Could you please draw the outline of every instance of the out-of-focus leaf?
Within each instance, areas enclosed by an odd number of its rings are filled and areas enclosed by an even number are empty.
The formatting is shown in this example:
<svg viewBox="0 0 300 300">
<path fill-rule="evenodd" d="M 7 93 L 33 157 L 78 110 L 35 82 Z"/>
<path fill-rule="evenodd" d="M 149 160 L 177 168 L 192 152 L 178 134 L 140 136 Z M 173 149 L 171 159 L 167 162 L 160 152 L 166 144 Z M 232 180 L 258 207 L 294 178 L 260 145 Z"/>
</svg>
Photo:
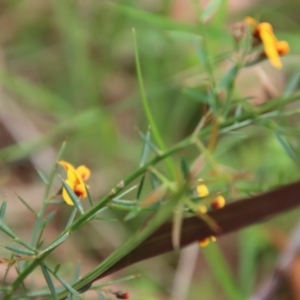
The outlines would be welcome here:
<svg viewBox="0 0 300 300">
<path fill-rule="evenodd" d="M 41 267 L 43 274 L 48 286 L 52 296 L 54 300 L 58 300 L 58 298 L 55 287 L 52 280 L 50 275 L 46 267 L 42 264 Z"/>
<path fill-rule="evenodd" d="M 208 4 L 206 6 L 201 15 L 201 18 L 203 22 L 205 22 L 210 18 L 211 18 L 213 14 L 217 11 L 219 7 L 222 3 L 225 0 L 210 0 Z"/>
<path fill-rule="evenodd" d="M 290 79 L 288 82 L 286 87 L 283 93 L 284 98 L 285 97 L 289 97 L 296 89 L 299 84 L 300 78 L 300 73 L 295 73 Z"/>
<path fill-rule="evenodd" d="M 0 211 L 0 223 L 1 225 L 3 221 L 5 216 L 6 208 L 6 201 L 5 201 L 1 204 Z"/>
</svg>

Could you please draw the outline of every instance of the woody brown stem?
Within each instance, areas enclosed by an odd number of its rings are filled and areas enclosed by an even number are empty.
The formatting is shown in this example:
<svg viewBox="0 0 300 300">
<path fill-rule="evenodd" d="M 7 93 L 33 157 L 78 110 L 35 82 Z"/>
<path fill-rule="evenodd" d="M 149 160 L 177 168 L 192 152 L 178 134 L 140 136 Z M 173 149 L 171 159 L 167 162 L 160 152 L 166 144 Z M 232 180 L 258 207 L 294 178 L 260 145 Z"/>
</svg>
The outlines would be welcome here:
<svg viewBox="0 0 300 300">
<path fill-rule="evenodd" d="M 180 247 L 184 247 L 193 242 L 203 239 L 212 235 L 219 236 L 235 231 L 239 230 L 255 223 L 263 221 L 275 215 L 294 208 L 300 204 L 300 181 L 281 187 L 260 195 L 231 203 L 219 210 L 213 211 L 208 213 L 211 218 L 215 220 L 221 230 L 216 233 L 203 221 L 197 217 L 191 217 L 184 219 L 182 226 L 182 231 L 180 243 Z M 112 267 L 95 279 L 96 280 L 104 277 L 140 261 L 166 253 L 173 250 L 172 241 L 172 223 L 168 222 L 158 229 L 133 251 L 121 259 Z"/>
</svg>

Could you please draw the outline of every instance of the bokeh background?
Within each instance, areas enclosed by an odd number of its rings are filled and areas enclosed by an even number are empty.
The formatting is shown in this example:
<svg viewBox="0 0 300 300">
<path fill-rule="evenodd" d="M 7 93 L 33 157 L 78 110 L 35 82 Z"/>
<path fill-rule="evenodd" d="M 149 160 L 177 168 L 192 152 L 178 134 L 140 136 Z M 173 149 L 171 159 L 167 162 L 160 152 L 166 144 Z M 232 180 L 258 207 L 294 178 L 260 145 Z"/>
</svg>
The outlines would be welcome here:
<svg viewBox="0 0 300 300">
<path fill-rule="evenodd" d="M 0 0 L 0 200 L 8 200 L 6 222 L 25 239 L 29 239 L 34 217 L 18 199 L 18 194 L 35 209 L 39 208 L 45 187 L 37 172 L 48 174 L 55 162 L 57 153 L 63 141 L 68 141 L 63 158 L 75 165 L 85 164 L 93 171 L 89 182 L 91 195 L 96 202 L 118 182 L 137 168 L 143 145 L 138 131 L 146 132 L 148 126 L 141 104 L 135 67 L 132 28 L 136 28 L 137 40 L 145 86 L 153 114 L 167 145 L 171 145 L 190 134 L 201 115 L 201 103 L 194 101 L 184 92 L 184 88 L 200 86 L 204 71 L 194 46 L 183 32 L 197 34 L 199 26 L 195 6 L 197 1 L 181 0 L 142 1 L 130 0 L 119 1 Z M 209 51 L 213 57 L 233 50 L 232 25 L 249 15 L 272 23 L 279 38 L 287 40 L 291 47 L 290 56 L 283 58 L 284 68 L 278 72 L 267 61 L 241 72 L 236 85 L 236 94 L 251 98 L 252 105 L 258 105 L 282 94 L 291 76 L 299 71 L 300 1 L 244 1 L 223 1 L 218 12 L 208 22 L 210 29 L 207 33 Z M 184 252 L 172 253 L 140 263 L 105 279 L 109 280 L 133 274 L 142 274 L 139 278 L 111 288 L 129 291 L 133 299 L 228 299 L 206 261 L 202 251 L 195 245 Z M 221 141 L 218 150 L 218 162 L 230 169 L 245 171 L 243 188 L 252 192 L 266 190 L 273 186 L 297 180 L 299 170 L 287 154 L 272 132 L 265 128 L 250 127 Z M 278 255 L 285 246 L 290 232 L 298 220 L 299 209 L 264 223 L 221 238 L 217 241 L 232 272 L 246 299 L 273 270 Z M 82 261 L 82 275 L 93 268 L 124 241 L 141 220 L 122 222 L 125 213 L 112 209 L 107 214 L 112 222 L 93 222 L 84 227 L 54 253 L 52 260 L 65 262 L 65 277 L 69 276 L 75 263 Z M 57 215 L 46 231 L 46 242 L 52 240 L 64 227 L 71 210 L 66 205 L 54 205 L 47 209 L 56 211 Z M 288 292 L 278 299 L 300 299 L 292 282 L 300 276 L 299 269 L 291 275 Z M 227 66 L 226 61 L 218 65 L 215 76 L 220 76 Z M 295 149 L 300 145 L 296 134 L 290 137 Z M 187 151 L 184 155 L 188 160 L 195 158 L 195 153 Z M 1 234 L 1 247 L 11 242 Z M 44 284 L 43 277 L 36 276 L 37 287 Z M 0 265 L 0 278 L 4 274 L 6 266 Z M 52 191 L 60 188 L 59 177 Z M 2 258 L 8 253 L 3 247 L 0 251 Z M 204 8 L 208 1 L 201 1 L 200 6 Z M 290 121 L 297 127 L 297 117 Z M 93 300 L 95 295 L 91 292 L 88 297 Z"/>
</svg>

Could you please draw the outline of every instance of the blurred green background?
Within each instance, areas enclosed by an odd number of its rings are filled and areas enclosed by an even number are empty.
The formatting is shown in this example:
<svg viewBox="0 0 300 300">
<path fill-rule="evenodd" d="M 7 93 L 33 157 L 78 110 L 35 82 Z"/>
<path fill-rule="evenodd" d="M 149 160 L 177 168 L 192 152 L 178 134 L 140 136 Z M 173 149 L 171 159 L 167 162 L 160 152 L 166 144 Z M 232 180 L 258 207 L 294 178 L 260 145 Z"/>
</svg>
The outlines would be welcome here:
<svg viewBox="0 0 300 300">
<path fill-rule="evenodd" d="M 178 0 L 144 1 L 129 0 L 119 1 L 1 0 L 0 6 L 0 197 L 8 200 L 7 222 L 11 224 L 26 238 L 30 234 L 31 216 L 18 201 L 15 192 L 28 201 L 34 208 L 38 208 L 44 186 L 36 172 L 37 169 L 47 174 L 55 162 L 55 156 L 63 141 L 68 141 L 64 159 L 76 165 L 85 164 L 91 168 L 90 190 L 95 202 L 118 182 L 137 168 L 143 145 L 138 131 L 146 132 L 148 127 L 141 103 L 135 66 L 132 31 L 135 27 L 145 87 L 151 109 L 166 144 L 170 146 L 190 134 L 202 115 L 203 105 L 186 93 L 185 87 L 200 89 L 204 71 L 193 43 L 193 37 L 202 31 L 197 15 L 197 1 Z M 300 20 L 298 16 L 300 5 L 298 1 L 232 1 L 212 1 L 220 5 L 217 11 L 207 22 L 206 35 L 210 57 L 215 58 L 233 50 L 232 25 L 249 15 L 272 23 L 279 38 L 287 40 L 291 47 L 290 56 L 283 58 L 284 68 L 280 71 L 273 69 L 267 61 L 242 71 L 238 78 L 235 91 L 235 97 L 251 97 L 253 105 L 258 105 L 282 94 L 291 77 L 299 71 L 298 63 L 300 47 L 299 38 Z M 245 179 L 235 185 L 240 192 L 229 196 L 235 198 L 243 191 L 247 195 L 298 179 L 299 167 L 291 158 L 278 139 L 272 127 L 255 125 L 221 138 L 215 157 L 219 164 L 231 170 L 245 171 Z M 131 292 L 133 299 L 229 299 L 202 255 L 192 248 L 189 261 L 183 253 L 170 254 L 144 262 L 114 275 L 118 277 L 127 274 L 141 274 L 142 276 L 120 287 Z M 244 297 L 252 293 L 260 280 L 272 271 L 278 253 L 284 246 L 289 233 L 298 218 L 299 209 L 264 224 L 221 238 L 218 243 Z M 134 220 L 130 224 L 120 222 L 91 224 L 72 237 L 69 244 L 56 250 L 57 260 L 67 259 L 71 264 L 82 259 L 83 273 L 91 269 L 127 237 L 134 226 Z M 50 241 L 59 233 L 70 211 L 68 207 L 53 207 L 59 215 L 47 232 Z M 299 135 L 297 115 L 280 122 L 280 126 L 295 129 L 287 138 L 298 156 Z M 214 71 L 219 79 L 226 69 L 226 61 L 217 65 Z M 194 151 L 185 151 L 177 156 L 192 161 L 195 157 Z M 109 217 L 122 220 L 123 214 L 112 210 Z M 176 291 L 178 284 L 184 286 L 184 278 L 188 279 L 187 290 Z M 209 252 L 210 246 L 203 252 Z"/>
</svg>

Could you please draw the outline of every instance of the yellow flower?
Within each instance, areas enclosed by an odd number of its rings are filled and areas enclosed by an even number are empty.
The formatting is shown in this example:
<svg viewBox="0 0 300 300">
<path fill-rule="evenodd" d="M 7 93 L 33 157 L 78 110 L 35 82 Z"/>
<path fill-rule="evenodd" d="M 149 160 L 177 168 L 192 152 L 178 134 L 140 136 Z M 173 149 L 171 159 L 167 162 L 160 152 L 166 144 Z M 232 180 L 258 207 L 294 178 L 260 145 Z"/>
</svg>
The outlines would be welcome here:
<svg viewBox="0 0 300 300">
<path fill-rule="evenodd" d="M 275 45 L 277 51 L 279 55 L 285 55 L 289 53 L 290 52 L 290 48 L 288 43 L 285 41 L 277 41 Z"/>
<path fill-rule="evenodd" d="M 258 23 L 257 20 L 253 19 L 255 18 L 249 17 L 248 16 L 244 18 L 244 22 L 251 27 L 251 28 L 253 32 Z"/>
<path fill-rule="evenodd" d="M 224 207 L 225 205 L 225 198 L 221 195 L 217 195 L 216 197 L 211 204 L 211 208 L 214 210 L 220 209 Z"/>
<path fill-rule="evenodd" d="M 273 31 L 273 28 L 271 24 L 266 22 L 259 23 L 254 19 L 250 17 L 247 17 L 243 20 L 251 27 L 253 37 L 259 42 L 263 44 L 264 50 L 264 54 L 269 60 L 274 67 L 279 69 L 282 68 L 282 63 L 280 59 L 280 56 L 288 54 L 290 49 L 289 44 L 285 41 L 278 41 Z"/>
<path fill-rule="evenodd" d="M 212 210 L 220 209 L 224 207 L 225 205 L 225 198 L 221 195 L 217 195 L 214 199 L 210 205 Z M 199 197 L 205 197 L 209 195 L 209 191 L 207 186 L 205 185 L 201 179 L 199 180 L 198 181 L 198 185 L 196 186 L 196 190 Z M 208 237 L 198 241 L 199 246 L 203 248 L 207 246 L 211 241 L 213 242 L 217 241 L 215 236 L 211 236 L 209 237 Z M 207 207 L 204 205 L 200 205 L 198 209 L 199 212 L 203 214 L 207 213 Z"/>
<path fill-rule="evenodd" d="M 198 211 L 202 214 L 206 214 L 207 212 L 207 207 L 204 205 L 200 205 L 198 209 Z"/>
<path fill-rule="evenodd" d="M 201 248 L 203 248 L 209 245 L 210 242 L 216 242 L 216 238 L 215 236 L 211 236 L 209 237 L 208 237 L 198 241 L 198 243 Z"/>
<path fill-rule="evenodd" d="M 67 174 L 67 178 L 65 182 L 74 192 L 78 197 L 78 198 L 83 199 L 87 197 L 87 193 L 86 188 L 87 188 L 84 182 L 85 181 L 89 178 L 91 173 L 90 171 L 86 166 L 82 165 L 76 168 L 71 164 L 65 161 L 62 160 L 58 162 L 65 170 Z M 65 201 L 68 205 L 74 205 L 74 204 L 65 188 L 63 188 L 62 192 L 62 196 Z"/>
<path fill-rule="evenodd" d="M 209 191 L 206 185 L 202 183 L 202 180 L 199 180 L 199 182 L 196 188 L 197 192 L 199 197 L 205 197 L 209 195 Z"/>
<path fill-rule="evenodd" d="M 204 239 L 198 241 L 199 246 L 203 248 L 204 247 L 208 246 L 208 245 L 210 242 L 210 238 L 208 237 Z"/>
</svg>

